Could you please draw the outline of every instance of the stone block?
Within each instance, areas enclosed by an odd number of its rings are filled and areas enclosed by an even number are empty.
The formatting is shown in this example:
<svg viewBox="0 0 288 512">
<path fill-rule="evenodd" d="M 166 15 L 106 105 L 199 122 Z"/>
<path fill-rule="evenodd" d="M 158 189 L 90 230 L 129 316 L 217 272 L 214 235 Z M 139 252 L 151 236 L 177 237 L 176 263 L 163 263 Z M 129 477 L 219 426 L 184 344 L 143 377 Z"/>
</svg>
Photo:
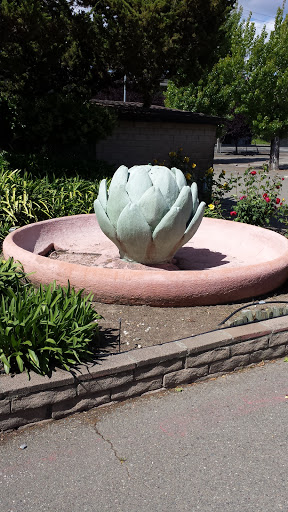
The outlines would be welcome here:
<svg viewBox="0 0 288 512">
<path fill-rule="evenodd" d="M 150 391 L 162 388 L 162 378 L 156 379 L 141 381 L 134 382 L 126 386 L 124 386 L 118 389 L 113 390 L 111 394 L 111 400 L 114 401 L 127 399 L 133 396 L 137 396 Z"/>
<path fill-rule="evenodd" d="M 214 363 L 211 364 L 209 368 L 209 373 L 213 374 L 221 372 L 225 372 L 234 370 L 234 369 L 242 367 L 248 365 L 250 362 L 249 356 L 247 353 L 246 355 L 242 355 L 231 357 L 230 359 L 222 361 L 218 361 Z"/>
<path fill-rule="evenodd" d="M 268 336 L 264 336 L 264 337 L 253 339 L 246 341 L 241 342 L 237 344 L 231 346 L 231 355 L 232 357 L 237 355 L 250 353 L 255 351 L 262 350 L 268 348 Z"/>
<path fill-rule="evenodd" d="M 37 374 L 33 372 L 30 373 L 30 380 L 25 373 L 18 374 L 12 377 L 9 375 L 0 375 L 0 394 L 7 396 L 25 396 L 42 390 L 53 389 L 57 387 L 62 387 L 66 385 L 74 385 L 74 378 L 72 374 L 63 370 L 58 370 L 53 372 L 51 377 L 43 376 Z"/>
<path fill-rule="evenodd" d="M 180 384 L 191 383 L 195 381 L 199 378 L 204 376 L 208 374 L 208 365 L 201 367 L 184 369 L 177 372 L 174 372 L 164 375 L 163 384 L 163 388 L 169 388 L 174 387 Z"/>
<path fill-rule="evenodd" d="M 14 412 L 22 410 L 28 408 L 38 408 L 44 406 L 49 405 L 66 400 L 71 398 L 76 397 L 76 386 L 67 387 L 63 388 L 57 388 L 54 390 L 49 390 L 37 393 L 32 394 L 27 396 L 16 398 L 12 398 L 11 407 L 11 411 Z"/>
<path fill-rule="evenodd" d="M 52 406 L 52 419 L 58 419 L 74 413 L 83 411 L 91 409 L 95 407 L 110 402 L 110 394 L 105 393 L 103 394 L 99 394 L 91 395 L 86 398 L 77 397 L 72 399 L 57 403 Z"/>
<path fill-rule="evenodd" d="M 80 365 L 78 366 L 77 371 L 73 372 L 77 381 L 82 381 L 86 380 L 97 379 L 104 376 L 109 375 L 109 376 L 132 370 L 136 367 L 136 364 L 129 358 L 128 353 L 120 354 L 110 355 L 98 360 L 94 364 Z"/>
<path fill-rule="evenodd" d="M 228 347 L 220 347 L 210 351 L 208 351 L 195 356 L 188 356 L 187 359 L 187 368 L 192 367 L 199 366 L 212 363 L 214 361 L 226 359 L 230 357 L 230 348 Z"/>
<path fill-rule="evenodd" d="M 101 392 L 104 390 L 109 390 L 126 384 L 133 381 L 133 375 L 132 371 L 130 372 L 125 372 L 93 380 L 80 382 L 77 387 L 77 395 L 81 396 L 88 395 L 92 393 Z"/>
<path fill-rule="evenodd" d="M 28 409 L 15 412 L 8 415 L 5 417 L 4 415 L 0 420 L 0 431 L 3 431 L 17 428 L 24 425 L 41 421 L 48 418 L 47 417 L 48 414 L 46 406 L 40 408 L 34 409 Z"/>
<path fill-rule="evenodd" d="M 136 381 L 141 380 L 159 375 L 162 375 L 170 372 L 179 370 L 183 368 L 183 361 L 184 360 L 180 359 L 175 361 L 166 361 L 159 363 L 154 364 L 147 366 L 136 368 L 134 375 Z"/>
<path fill-rule="evenodd" d="M 269 327 L 269 323 L 271 320 L 266 321 L 250 324 L 240 325 L 242 326 L 233 327 L 226 329 L 226 333 L 231 335 L 232 338 L 236 341 L 246 341 L 246 340 L 259 338 L 271 334 L 271 328 Z"/>
<path fill-rule="evenodd" d="M 232 342 L 233 338 L 230 332 L 227 332 L 227 330 L 218 330 L 216 331 L 202 334 L 188 338 L 184 340 L 179 341 L 178 343 L 185 347 L 188 355 L 192 354 L 195 355 L 211 349 L 222 347 Z"/>
<path fill-rule="evenodd" d="M 131 360 L 136 364 L 136 367 L 145 366 L 149 364 L 155 364 L 172 359 L 180 358 L 186 356 L 187 351 L 185 346 L 183 346 L 182 342 L 169 342 L 158 345 L 141 349 L 141 351 L 137 350 L 131 351 L 127 354 Z"/>
<path fill-rule="evenodd" d="M 11 410 L 11 403 L 9 399 L 2 399 L 4 400 L 0 400 L 0 417 L 10 414 Z"/>
<path fill-rule="evenodd" d="M 250 354 L 250 362 L 253 363 L 261 362 L 261 361 L 275 358 L 280 357 L 286 354 L 286 346 L 284 345 L 280 345 L 272 348 L 272 347 L 265 350 L 260 350 Z"/>
<path fill-rule="evenodd" d="M 276 332 L 278 333 L 273 332 L 269 340 L 269 345 L 270 347 L 279 345 L 286 344 L 288 341 L 288 333 L 287 331 L 284 331 L 280 332 Z"/>
</svg>

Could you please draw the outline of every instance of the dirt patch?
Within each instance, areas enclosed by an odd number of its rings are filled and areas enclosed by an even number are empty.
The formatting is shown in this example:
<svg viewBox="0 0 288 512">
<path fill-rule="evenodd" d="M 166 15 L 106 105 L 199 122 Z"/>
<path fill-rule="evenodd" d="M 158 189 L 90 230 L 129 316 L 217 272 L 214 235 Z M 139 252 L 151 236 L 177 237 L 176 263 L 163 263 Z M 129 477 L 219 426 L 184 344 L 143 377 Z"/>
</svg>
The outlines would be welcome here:
<svg viewBox="0 0 288 512">
<path fill-rule="evenodd" d="M 281 289 L 264 296 L 245 301 L 212 306 L 178 307 L 174 308 L 128 305 L 106 304 L 98 302 L 93 303 L 96 311 L 104 318 L 99 320 L 100 336 L 99 352 L 114 353 L 129 351 L 138 348 L 142 348 L 177 340 L 210 331 L 216 330 L 227 326 L 226 318 L 242 307 L 252 311 L 266 309 L 269 301 L 288 301 L 288 281 Z M 88 266 L 95 265 L 98 255 L 85 255 L 64 251 L 54 250 L 49 253 L 48 258 L 84 264 Z M 266 304 L 257 304 L 263 300 Z M 123 262 L 124 267 L 130 263 Z M 105 266 L 109 266 L 109 261 Z M 256 305 L 251 305 L 254 301 Z"/>
<path fill-rule="evenodd" d="M 242 306 L 251 311 L 268 309 L 278 305 L 275 304 L 268 305 L 268 301 L 279 301 L 279 307 L 282 301 L 288 301 L 288 282 L 277 291 L 270 294 L 243 302 L 232 303 L 212 306 L 200 306 L 176 308 L 165 308 L 145 306 L 112 305 L 94 302 L 95 310 L 105 318 L 99 320 L 100 334 L 100 351 L 112 353 L 122 352 L 138 348 L 142 348 L 180 339 L 222 328 L 227 326 L 227 322 L 222 325 L 220 323 Z M 121 318 L 120 343 L 119 348 L 119 337 L 120 320 Z M 258 303 L 265 300 L 265 304 Z M 255 300 L 255 305 L 251 305 Z"/>
</svg>

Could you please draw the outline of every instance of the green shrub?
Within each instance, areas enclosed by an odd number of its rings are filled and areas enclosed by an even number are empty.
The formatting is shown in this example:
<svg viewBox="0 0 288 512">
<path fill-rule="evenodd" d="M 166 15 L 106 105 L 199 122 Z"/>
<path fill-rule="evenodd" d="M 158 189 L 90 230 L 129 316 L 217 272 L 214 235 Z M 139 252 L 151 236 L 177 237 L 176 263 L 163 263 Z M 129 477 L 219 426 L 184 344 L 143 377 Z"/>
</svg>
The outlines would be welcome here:
<svg viewBox="0 0 288 512">
<path fill-rule="evenodd" d="M 30 173 L 17 170 L 10 171 L 3 161 L 0 170 L 0 241 L 4 239 L 12 226 L 20 227 L 27 224 L 52 218 L 70 215 L 93 213 L 93 205 L 98 193 L 99 181 L 85 179 L 78 176 L 70 177 L 62 176 L 57 178 L 47 174 L 41 177 L 34 176 Z"/>
<path fill-rule="evenodd" d="M 266 165 L 261 169 L 256 171 L 251 168 L 247 169 L 242 176 L 237 177 L 236 185 L 239 190 L 238 194 L 234 196 L 237 202 L 234 210 L 230 212 L 230 216 L 234 218 L 235 221 L 242 222 L 263 227 L 269 225 L 273 219 L 279 219 L 282 215 L 283 201 L 280 196 L 282 187 L 282 180 L 277 176 L 269 175 L 268 167 Z"/>
<path fill-rule="evenodd" d="M 57 367 L 68 370 L 79 363 L 91 359 L 93 353 L 92 342 L 97 332 L 97 319 L 101 318 L 94 310 L 92 306 L 92 296 L 85 297 L 81 296 L 82 291 L 76 292 L 69 284 L 65 289 L 53 283 L 35 290 L 30 284 L 23 285 L 24 272 L 11 260 L 6 261 L 2 260 L 0 264 L 0 282 L 3 291 L 0 304 L 0 359 L 6 373 L 27 371 L 28 373 L 32 370 L 43 375 L 50 375 L 53 369 Z"/>
</svg>

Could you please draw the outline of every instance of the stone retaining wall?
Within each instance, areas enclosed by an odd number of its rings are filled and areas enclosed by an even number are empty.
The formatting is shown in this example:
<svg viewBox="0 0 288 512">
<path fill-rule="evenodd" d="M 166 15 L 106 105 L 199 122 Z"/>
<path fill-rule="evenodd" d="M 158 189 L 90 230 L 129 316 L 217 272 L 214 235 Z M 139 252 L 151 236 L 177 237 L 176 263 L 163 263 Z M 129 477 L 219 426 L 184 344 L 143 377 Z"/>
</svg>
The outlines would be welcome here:
<svg viewBox="0 0 288 512">
<path fill-rule="evenodd" d="M 5 375 L 0 375 L 0 430 L 4 431 L 40 421 L 61 418 L 73 413 L 90 409 L 104 404 L 113 403 L 153 391 L 166 389 L 207 379 L 263 361 L 283 356 L 288 353 L 288 316 L 216 331 L 143 349 L 137 349 L 121 354 L 104 357 L 95 364 L 81 367 L 74 375 L 61 370 L 54 372 L 51 378 L 32 374 L 29 381 L 25 373 L 12 377 Z"/>
</svg>

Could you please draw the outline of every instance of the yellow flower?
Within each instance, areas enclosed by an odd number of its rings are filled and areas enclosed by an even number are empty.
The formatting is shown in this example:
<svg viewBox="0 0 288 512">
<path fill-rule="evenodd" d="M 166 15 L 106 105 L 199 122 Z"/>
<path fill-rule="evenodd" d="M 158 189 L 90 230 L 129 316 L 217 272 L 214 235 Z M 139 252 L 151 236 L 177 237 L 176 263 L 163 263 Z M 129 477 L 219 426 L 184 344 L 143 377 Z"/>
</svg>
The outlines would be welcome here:
<svg viewBox="0 0 288 512">
<path fill-rule="evenodd" d="M 213 204 L 209 204 L 208 206 L 210 210 L 214 210 L 215 209 L 215 205 Z"/>
<path fill-rule="evenodd" d="M 226 171 L 224 170 L 222 170 L 222 174 L 225 175 L 226 173 Z"/>
<path fill-rule="evenodd" d="M 190 159 L 188 158 L 190 157 L 185 156 L 184 158 L 184 162 L 187 163 L 188 163 Z"/>
<path fill-rule="evenodd" d="M 226 181 L 223 185 L 223 188 L 227 188 L 228 186 L 228 185 Z"/>
<path fill-rule="evenodd" d="M 213 167 L 210 167 L 207 171 L 208 176 L 209 174 L 213 174 L 214 170 L 213 171 Z"/>
<path fill-rule="evenodd" d="M 172 151 L 174 152 L 169 152 L 169 157 L 172 158 L 176 156 L 176 152 Z"/>
<path fill-rule="evenodd" d="M 185 176 L 187 180 L 191 180 L 192 176 L 190 173 L 186 173 Z"/>
<path fill-rule="evenodd" d="M 196 166 L 196 164 L 194 162 L 192 165 L 192 168 L 195 168 Z"/>
<path fill-rule="evenodd" d="M 182 152 L 183 150 L 182 146 L 180 149 L 179 147 L 179 152 Z"/>
<path fill-rule="evenodd" d="M 158 160 L 157 159 L 153 159 L 153 164 L 157 164 Z"/>
</svg>

